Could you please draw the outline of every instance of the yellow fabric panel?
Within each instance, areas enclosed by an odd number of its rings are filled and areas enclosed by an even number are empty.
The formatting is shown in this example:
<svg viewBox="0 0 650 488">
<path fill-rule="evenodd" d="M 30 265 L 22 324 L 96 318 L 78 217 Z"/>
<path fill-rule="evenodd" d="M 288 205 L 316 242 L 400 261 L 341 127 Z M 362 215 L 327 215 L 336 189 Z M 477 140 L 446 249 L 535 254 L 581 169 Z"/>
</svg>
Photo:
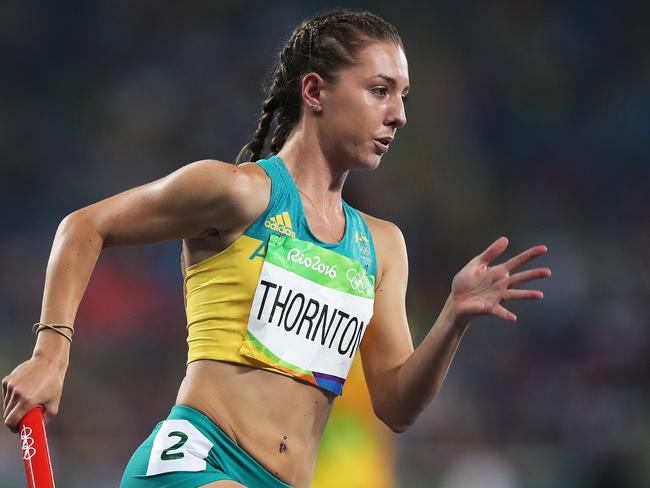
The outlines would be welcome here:
<svg viewBox="0 0 650 488">
<path fill-rule="evenodd" d="M 225 250 L 185 269 L 184 287 L 188 333 L 188 355 L 187 364 L 195 360 L 206 359 L 218 360 L 253 366 L 289 376 L 282 371 L 241 357 L 238 352 L 244 339 L 255 290 L 263 263 L 263 257 L 250 258 L 259 247 L 262 241 L 243 234 Z"/>
</svg>

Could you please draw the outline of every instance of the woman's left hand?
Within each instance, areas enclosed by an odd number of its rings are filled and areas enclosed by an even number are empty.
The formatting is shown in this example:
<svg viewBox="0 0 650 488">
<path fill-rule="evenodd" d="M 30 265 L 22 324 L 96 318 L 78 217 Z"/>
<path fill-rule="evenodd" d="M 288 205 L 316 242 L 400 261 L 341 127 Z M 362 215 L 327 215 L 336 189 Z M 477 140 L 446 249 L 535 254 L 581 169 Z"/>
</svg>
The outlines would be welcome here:
<svg viewBox="0 0 650 488">
<path fill-rule="evenodd" d="M 511 321 L 516 321 L 518 317 L 500 304 L 505 300 L 522 299 L 543 299 L 543 293 L 538 290 L 525 290 L 511 288 L 533 280 L 550 276 L 552 271 L 548 268 L 537 268 L 525 271 L 515 272 L 518 268 L 547 251 L 547 246 L 539 245 L 529 249 L 501 264 L 490 267 L 490 263 L 504 252 L 508 245 L 507 237 L 500 237 L 481 254 L 472 259 L 466 266 L 455 275 L 452 284 L 451 300 L 454 316 L 456 320 L 468 321 L 473 317 L 480 315 L 495 315 Z"/>
</svg>

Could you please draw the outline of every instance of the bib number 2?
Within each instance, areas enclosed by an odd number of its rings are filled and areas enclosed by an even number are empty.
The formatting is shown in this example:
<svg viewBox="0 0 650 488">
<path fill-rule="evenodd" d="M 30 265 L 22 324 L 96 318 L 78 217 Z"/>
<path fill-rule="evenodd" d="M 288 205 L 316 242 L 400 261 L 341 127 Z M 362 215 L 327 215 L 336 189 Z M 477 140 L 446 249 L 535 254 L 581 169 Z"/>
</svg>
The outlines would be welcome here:
<svg viewBox="0 0 650 488">
<path fill-rule="evenodd" d="M 148 463 L 147 476 L 151 476 L 163 473 L 179 471 L 204 471 L 207 466 L 206 459 L 213 445 L 208 438 L 188 421 L 183 419 L 172 419 L 163 421 L 153 441 Z"/>
<path fill-rule="evenodd" d="M 168 434 L 168 437 L 179 437 L 180 439 L 177 443 L 172 446 L 168 448 L 163 450 L 161 456 L 161 460 L 165 461 L 168 460 L 180 459 L 184 457 L 184 452 L 170 452 L 181 448 L 187 441 L 189 437 L 184 433 L 179 431 L 175 431 Z"/>
</svg>

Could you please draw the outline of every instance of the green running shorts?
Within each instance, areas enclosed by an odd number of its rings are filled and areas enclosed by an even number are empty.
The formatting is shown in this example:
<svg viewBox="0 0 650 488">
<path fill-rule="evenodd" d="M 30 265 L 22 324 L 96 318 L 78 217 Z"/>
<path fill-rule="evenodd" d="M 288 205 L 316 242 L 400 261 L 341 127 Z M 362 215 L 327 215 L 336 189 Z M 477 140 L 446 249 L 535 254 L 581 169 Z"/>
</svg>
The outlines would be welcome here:
<svg viewBox="0 0 650 488">
<path fill-rule="evenodd" d="M 175 405 L 167 418 L 156 425 L 151 434 L 136 450 L 127 465 L 119 488 L 196 488 L 217 480 L 233 480 L 243 484 L 249 488 L 292 488 L 274 476 L 242 449 L 213 422 L 202 413 L 190 407 L 182 405 Z"/>
</svg>

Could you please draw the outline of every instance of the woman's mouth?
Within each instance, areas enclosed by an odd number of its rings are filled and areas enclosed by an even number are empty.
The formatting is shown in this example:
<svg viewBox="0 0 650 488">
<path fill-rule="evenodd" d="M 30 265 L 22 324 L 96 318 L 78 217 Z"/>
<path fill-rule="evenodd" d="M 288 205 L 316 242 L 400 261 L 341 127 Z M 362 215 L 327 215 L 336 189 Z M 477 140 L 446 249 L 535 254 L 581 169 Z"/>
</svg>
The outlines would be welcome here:
<svg viewBox="0 0 650 488">
<path fill-rule="evenodd" d="M 380 153 L 381 154 L 383 154 L 387 152 L 389 148 L 389 144 L 392 142 L 392 138 L 381 138 L 379 139 L 373 139 L 373 143 L 374 142 L 377 149 Z"/>
</svg>

